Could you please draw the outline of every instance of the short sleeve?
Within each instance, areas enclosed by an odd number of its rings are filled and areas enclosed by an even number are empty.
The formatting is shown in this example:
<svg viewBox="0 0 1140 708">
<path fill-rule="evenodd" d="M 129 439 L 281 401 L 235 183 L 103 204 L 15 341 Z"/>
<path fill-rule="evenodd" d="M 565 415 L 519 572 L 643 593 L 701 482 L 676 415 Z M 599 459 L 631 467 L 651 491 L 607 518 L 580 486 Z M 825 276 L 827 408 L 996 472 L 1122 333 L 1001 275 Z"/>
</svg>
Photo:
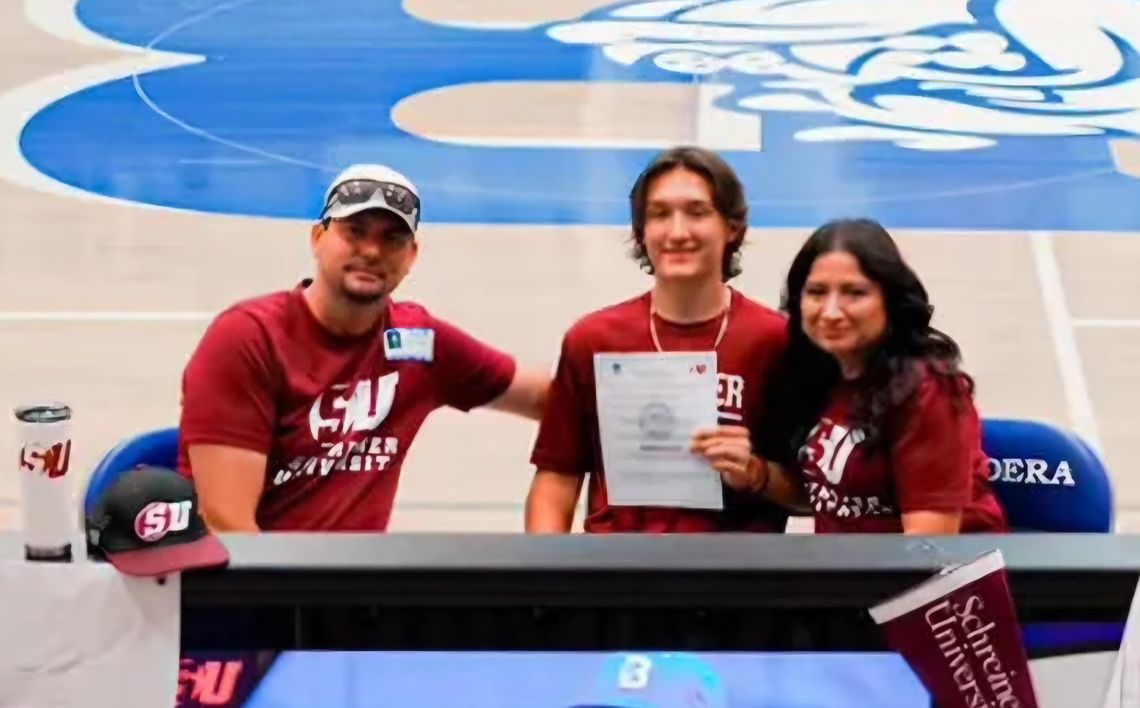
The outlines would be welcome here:
<svg viewBox="0 0 1140 708">
<path fill-rule="evenodd" d="M 973 471 L 972 460 L 975 445 L 971 445 L 971 435 L 975 428 L 967 411 L 968 401 L 964 401 L 960 409 L 956 410 L 953 384 L 945 383 L 928 375 L 920 385 L 909 405 L 904 406 L 896 418 L 898 427 L 891 438 L 891 463 L 901 511 L 956 511 L 966 508 L 970 498 Z"/>
<path fill-rule="evenodd" d="M 530 461 L 537 469 L 580 475 L 595 471 L 591 459 L 592 453 L 587 422 L 592 419 L 590 401 L 592 381 L 592 357 L 588 351 L 582 351 L 573 345 L 572 337 L 569 333 L 563 341 L 558 364 L 551 385 Z"/>
<path fill-rule="evenodd" d="M 433 318 L 433 326 L 435 333 L 434 348 L 439 378 L 439 389 L 442 402 L 448 406 L 465 411 L 488 404 L 503 394 L 513 381 L 516 370 L 516 363 L 513 357 L 480 341 L 471 335 L 444 321 Z"/>
<path fill-rule="evenodd" d="M 272 443 L 276 417 L 276 394 L 278 375 L 272 362 L 266 333 L 253 317 L 242 311 L 229 311 L 219 316 L 207 329 L 185 368 L 183 379 L 183 399 L 179 434 L 184 445 L 201 444 L 229 445 L 268 454 Z"/>
</svg>

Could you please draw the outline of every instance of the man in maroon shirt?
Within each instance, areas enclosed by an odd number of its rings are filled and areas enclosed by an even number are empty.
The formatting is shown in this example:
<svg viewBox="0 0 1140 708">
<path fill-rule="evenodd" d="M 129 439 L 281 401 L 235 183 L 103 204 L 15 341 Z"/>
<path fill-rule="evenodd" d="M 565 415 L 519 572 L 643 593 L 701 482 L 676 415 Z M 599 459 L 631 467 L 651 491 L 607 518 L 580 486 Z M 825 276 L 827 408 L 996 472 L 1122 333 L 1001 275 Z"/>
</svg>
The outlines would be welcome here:
<svg viewBox="0 0 1140 708">
<path fill-rule="evenodd" d="M 726 282 L 739 272 L 737 260 L 747 222 L 747 203 L 737 175 L 716 154 L 697 148 L 682 147 L 663 152 L 644 171 L 630 193 L 635 255 L 654 277 L 653 289 L 643 295 L 584 316 L 564 336 L 560 360 L 532 456 L 537 471 L 527 500 L 526 527 L 531 532 L 568 532 L 571 527 L 574 509 L 585 477 L 590 475 L 586 532 L 629 532 L 784 531 L 788 513 L 756 494 L 762 470 L 751 453 L 749 430 L 759 423 L 766 380 L 785 347 L 785 320 L 781 315 L 729 288 Z M 608 504 L 599 433 L 593 355 L 602 352 L 669 352 L 674 351 L 713 351 L 717 352 L 719 427 L 695 435 L 694 451 L 707 457 L 726 484 L 723 510 L 617 506 Z"/>
<path fill-rule="evenodd" d="M 512 357 L 480 342 L 416 304 L 392 301 L 391 294 L 408 273 L 417 255 L 420 200 L 416 187 L 403 175 L 380 165 L 355 165 L 339 175 L 329 187 L 320 220 L 310 231 L 317 273 L 292 289 L 243 301 L 222 312 L 210 325 L 184 371 L 179 468 L 194 479 L 205 521 L 215 531 L 299 530 L 382 531 L 387 527 L 404 457 L 424 419 L 443 405 L 466 411 L 483 405 L 536 419 L 540 417 L 550 376 L 520 370 Z"/>
</svg>

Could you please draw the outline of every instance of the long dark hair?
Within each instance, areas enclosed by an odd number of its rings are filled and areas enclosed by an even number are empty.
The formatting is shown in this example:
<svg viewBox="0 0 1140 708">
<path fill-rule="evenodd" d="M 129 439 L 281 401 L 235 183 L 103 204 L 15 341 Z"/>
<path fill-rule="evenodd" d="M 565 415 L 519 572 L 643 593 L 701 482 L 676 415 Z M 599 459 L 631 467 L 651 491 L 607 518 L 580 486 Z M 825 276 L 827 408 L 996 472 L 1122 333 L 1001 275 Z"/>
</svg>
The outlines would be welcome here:
<svg viewBox="0 0 1140 708">
<path fill-rule="evenodd" d="M 866 430 L 869 445 L 881 441 L 892 412 L 908 400 L 920 384 L 924 369 L 949 386 L 956 399 L 973 393 L 973 380 L 959 369 L 962 354 L 953 339 L 930 325 L 933 309 L 924 285 L 902 256 L 893 239 L 879 223 L 868 219 L 843 219 L 824 224 L 809 237 L 791 264 L 782 295 L 781 309 L 786 311 L 789 343 L 772 415 L 785 420 L 784 440 L 791 445 L 781 452 L 793 455 L 803 443 L 842 377 L 837 360 L 816 346 L 804 333 L 801 309 L 802 292 L 817 257 L 836 250 L 854 255 L 864 275 L 881 288 L 887 316 L 887 329 L 883 338 L 868 356 L 863 373 L 854 383 L 856 394 L 852 412 L 853 422 Z"/>
<path fill-rule="evenodd" d="M 707 181 L 715 208 L 732 227 L 740 231 L 740 237 L 726 245 L 722 265 L 722 279 L 727 281 L 741 273 L 740 252 L 748 222 L 748 206 L 742 184 L 732 167 L 713 151 L 693 146 L 678 146 L 659 153 L 640 174 L 631 190 L 630 199 L 632 230 L 632 242 L 631 254 L 645 273 L 652 275 L 654 270 L 645 247 L 646 210 L 649 191 L 656 178 L 677 168 L 682 168 L 700 175 Z"/>
</svg>

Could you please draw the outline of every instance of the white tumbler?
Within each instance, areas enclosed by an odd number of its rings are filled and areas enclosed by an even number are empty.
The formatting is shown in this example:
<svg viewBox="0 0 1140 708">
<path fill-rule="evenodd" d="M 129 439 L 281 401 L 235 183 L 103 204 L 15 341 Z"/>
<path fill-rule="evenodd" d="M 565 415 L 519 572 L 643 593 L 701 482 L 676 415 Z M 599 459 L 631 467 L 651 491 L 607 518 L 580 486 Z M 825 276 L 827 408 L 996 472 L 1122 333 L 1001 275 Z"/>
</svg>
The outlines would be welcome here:
<svg viewBox="0 0 1140 708">
<path fill-rule="evenodd" d="M 74 512 L 70 468 L 72 440 L 72 411 L 68 405 L 53 402 L 20 406 L 16 410 L 17 441 L 20 446 L 19 465 L 25 555 L 28 560 L 70 562 L 72 558 L 72 542 L 75 531 L 77 516 Z"/>
</svg>

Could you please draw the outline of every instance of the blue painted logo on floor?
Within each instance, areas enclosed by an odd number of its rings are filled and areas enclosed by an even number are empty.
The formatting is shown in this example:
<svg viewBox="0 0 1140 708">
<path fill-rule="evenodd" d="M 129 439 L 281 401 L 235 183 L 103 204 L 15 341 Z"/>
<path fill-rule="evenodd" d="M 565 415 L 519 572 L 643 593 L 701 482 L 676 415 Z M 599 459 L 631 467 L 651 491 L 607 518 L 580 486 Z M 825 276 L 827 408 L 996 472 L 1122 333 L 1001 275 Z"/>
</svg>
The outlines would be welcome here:
<svg viewBox="0 0 1140 708">
<path fill-rule="evenodd" d="M 512 144 L 509 135 L 465 143 L 428 140 L 393 124 L 392 108 L 409 97 L 443 87 L 484 82 L 645 81 L 714 86 L 716 114 L 756 120 L 760 150 L 723 150 L 746 182 L 756 226 L 811 226 L 839 215 L 870 215 L 893 227 L 1140 230 L 1140 181 L 1123 174 L 1111 147 L 1119 139 L 1124 155 L 1140 137 L 1140 4 L 1127 0 L 1094 4 L 1081 0 L 820 0 L 675 0 L 617 4 L 578 18 L 518 30 L 441 26 L 409 16 L 396 1 L 303 0 L 155 3 L 139 0 L 81 0 L 78 18 L 96 33 L 140 47 L 201 56 L 201 60 L 89 87 L 59 100 L 31 118 L 21 138 L 28 162 L 53 178 L 93 192 L 135 201 L 217 213 L 306 218 L 316 215 L 325 182 L 349 161 L 391 163 L 422 186 L 426 222 L 627 224 L 628 189 L 655 149 L 569 146 L 572 135 Z"/>
</svg>

